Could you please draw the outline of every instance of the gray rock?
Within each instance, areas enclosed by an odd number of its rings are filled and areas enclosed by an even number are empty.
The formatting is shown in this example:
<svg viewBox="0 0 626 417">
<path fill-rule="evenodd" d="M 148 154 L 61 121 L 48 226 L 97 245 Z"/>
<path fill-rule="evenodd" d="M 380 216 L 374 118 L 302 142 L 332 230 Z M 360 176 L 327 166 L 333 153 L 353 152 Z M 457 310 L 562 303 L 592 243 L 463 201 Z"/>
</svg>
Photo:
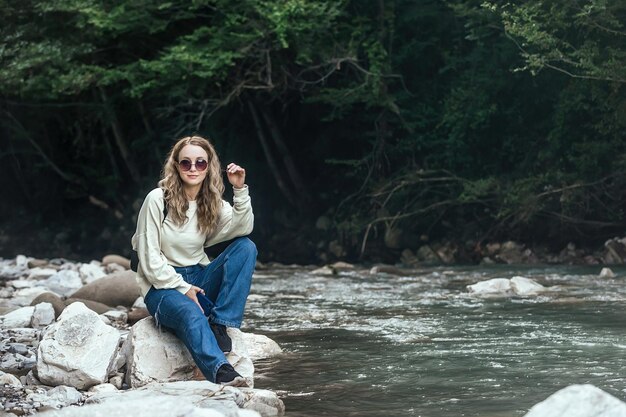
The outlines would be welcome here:
<svg viewBox="0 0 626 417">
<path fill-rule="evenodd" d="M 259 335 L 251 333 L 246 333 L 234 328 L 228 328 L 227 331 L 233 342 L 233 351 L 243 353 L 253 361 L 275 357 L 283 352 L 279 345 L 275 341 L 264 335 Z"/>
<path fill-rule="evenodd" d="M 128 319 L 128 315 L 126 312 L 122 311 L 115 310 L 111 310 L 104 313 L 102 315 L 106 317 L 113 322 L 120 324 L 124 324 L 126 323 Z"/>
<path fill-rule="evenodd" d="M 1 371 L 16 375 L 25 375 L 34 367 L 35 363 L 35 358 L 22 355 L 18 353 L 7 353 L 2 356 L 2 360 L 0 362 L 0 371 Z"/>
<path fill-rule="evenodd" d="M 129 259 L 122 256 L 113 254 L 109 254 L 109 255 L 104 256 L 102 260 L 102 265 L 109 266 L 107 265 L 115 264 L 123 267 L 127 270 L 130 269 L 130 261 Z"/>
<path fill-rule="evenodd" d="M 533 406 L 524 417 L 622 417 L 626 416 L 626 404 L 618 399 L 598 388 L 592 385 L 584 384 L 586 385 L 572 385 L 556 392 L 545 400 Z"/>
<path fill-rule="evenodd" d="M 118 388 L 114 385 L 110 383 L 105 383 L 97 385 L 96 385 L 90 388 L 89 392 L 97 393 L 110 392 L 117 392 Z"/>
<path fill-rule="evenodd" d="M 31 280 L 42 280 L 48 278 L 53 275 L 57 273 L 57 269 L 53 268 L 48 268 L 36 267 L 29 270 L 28 279 Z"/>
<path fill-rule="evenodd" d="M 67 385 L 82 389 L 86 389 L 94 385 L 107 382 L 109 373 L 113 368 L 120 338 L 118 330 L 104 324 L 95 312 L 91 311 L 83 303 L 74 303 L 67 307 L 59 318 L 57 322 L 48 327 L 39 345 L 37 359 L 38 378 L 44 383 L 51 385 Z"/>
</svg>

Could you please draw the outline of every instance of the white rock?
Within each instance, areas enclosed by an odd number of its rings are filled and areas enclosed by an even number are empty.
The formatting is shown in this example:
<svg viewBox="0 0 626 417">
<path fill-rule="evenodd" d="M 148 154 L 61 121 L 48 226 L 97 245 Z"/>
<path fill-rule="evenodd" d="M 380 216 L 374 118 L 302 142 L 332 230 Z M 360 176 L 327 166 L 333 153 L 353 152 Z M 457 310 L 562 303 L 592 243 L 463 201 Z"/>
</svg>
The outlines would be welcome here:
<svg viewBox="0 0 626 417">
<path fill-rule="evenodd" d="M 44 394 L 38 393 L 28 394 L 27 399 L 31 402 L 38 402 L 47 407 L 55 408 L 64 407 L 81 402 L 83 398 L 82 394 L 72 387 L 62 385 L 53 388 Z"/>
<path fill-rule="evenodd" d="M 30 306 L 26 307 L 22 307 L 18 309 L 8 313 L 0 317 L 0 326 L 4 328 L 23 328 L 31 326 L 31 320 L 36 307 Z"/>
<path fill-rule="evenodd" d="M 31 288 L 26 288 L 15 291 L 12 298 L 12 302 L 16 305 L 23 306 L 27 306 L 38 296 L 43 293 L 48 291 L 48 289 L 39 286 Z"/>
<path fill-rule="evenodd" d="M 39 379 L 44 383 L 50 385 L 67 385 L 82 389 L 86 389 L 94 385 L 107 382 L 109 373 L 113 367 L 120 338 L 119 331 L 102 323 L 97 314 L 89 309 L 83 303 L 77 302 L 67 307 L 60 316 L 57 322 L 48 327 L 38 347 L 37 366 Z"/>
<path fill-rule="evenodd" d="M 242 332 L 238 329 L 232 328 L 228 328 L 227 331 L 233 342 L 233 351 L 245 351 L 252 361 L 274 357 L 282 353 L 283 351 L 275 341 L 264 335 L 259 335 L 251 333 L 246 333 Z"/>
<path fill-rule="evenodd" d="M 70 295 L 83 286 L 81 279 L 78 273 L 69 269 L 59 271 L 55 274 L 51 276 L 46 280 L 41 282 L 41 284 L 57 294 L 61 296 L 68 296 Z"/>
<path fill-rule="evenodd" d="M 106 325 L 110 325 L 112 324 L 111 320 L 107 317 L 101 314 L 99 317 L 104 324 Z"/>
<path fill-rule="evenodd" d="M 27 268 L 28 266 L 28 262 L 34 258 L 27 257 L 23 255 L 17 255 L 16 259 L 15 260 L 15 264 L 19 267 L 23 268 Z"/>
<path fill-rule="evenodd" d="M 97 393 L 87 400 L 87 404 L 82 407 L 70 407 L 38 414 L 42 417 L 99 417 L 122 416 L 147 417 L 260 417 L 258 413 L 251 410 L 243 410 L 239 409 L 235 400 L 244 401 L 241 393 L 235 394 L 234 389 L 227 392 L 206 388 L 202 390 L 198 388 L 191 388 L 187 385 L 178 389 L 169 386 L 176 384 L 189 384 L 184 382 L 170 383 L 162 390 L 166 392 L 152 391 L 142 389 L 111 393 Z"/>
<path fill-rule="evenodd" d="M 106 276 L 106 274 L 101 266 L 97 262 L 93 262 L 88 264 L 82 264 L 79 268 L 79 272 L 82 279 L 85 284 L 88 284 L 98 279 L 102 278 Z"/>
<path fill-rule="evenodd" d="M 0 387 L 7 385 L 15 387 L 21 387 L 23 386 L 20 380 L 15 376 L 9 373 L 5 373 L 1 371 L 0 372 Z"/>
<path fill-rule="evenodd" d="M 613 278 L 616 276 L 614 272 L 609 268 L 608 267 L 604 267 L 601 271 L 599 277 L 604 278 Z"/>
<path fill-rule="evenodd" d="M 329 276 L 336 275 L 337 271 L 328 266 L 324 266 L 316 269 L 310 272 L 314 275 Z"/>
<path fill-rule="evenodd" d="M 120 323 L 126 323 L 128 318 L 128 314 L 126 312 L 117 310 L 111 310 L 104 313 L 102 314 L 106 317 L 113 322 Z"/>
<path fill-rule="evenodd" d="M 126 383 L 133 388 L 140 387 L 155 381 L 188 380 L 193 376 L 194 362 L 185 345 L 172 333 L 157 329 L 152 316 L 138 321 L 132 328 L 122 348 L 126 361 L 127 368 Z"/>
<path fill-rule="evenodd" d="M 57 273 L 57 270 L 52 268 L 46 268 L 36 267 L 29 270 L 28 280 L 38 280 L 45 279 Z"/>
<path fill-rule="evenodd" d="M 466 286 L 470 293 L 478 295 L 510 295 L 512 291 L 510 280 L 505 278 L 496 278 L 488 280 L 479 282 L 475 284 Z"/>
<path fill-rule="evenodd" d="M 53 323 L 55 319 L 55 312 L 53 307 L 51 303 L 44 302 L 36 305 L 31 321 L 31 327 L 36 328 L 43 328 Z"/>
<path fill-rule="evenodd" d="M 30 288 L 35 287 L 37 283 L 33 281 L 29 280 L 23 280 L 19 279 L 21 280 L 14 280 L 9 282 L 9 285 L 16 289 Z"/>
<path fill-rule="evenodd" d="M 132 306 L 132 308 L 143 308 L 147 309 L 147 307 L 144 300 L 144 297 L 138 297 L 135 301 Z"/>
<path fill-rule="evenodd" d="M 110 383 L 105 383 L 97 385 L 96 385 L 90 388 L 89 392 L 97 393 L 104 392 L 117 392 L 118 388 L 114 385 Z"/>
<path fill-rule="evenodd" d="M 167 381 L 188 380 L 192 378 L 196 366 L 186 347 L 177 337 L 168 332 L 157 330 L 153 318 L 149 317 L 140 321 L 133 326 L 127 339 L 122 348 L 122 352 L 125 357 L 127 369 L 126 382 L 131 387 L 140 387 L 152 382 Z M 227 359 L 233 366 L 247 381 L 251 388 L 253 385 L 254 366 L 253 360 L 270 357 L 282 352 L 277 344 L 267 337 L 243 333 L 237 329 L 228 328 L 228 332 L 233 341 L 233 350 L 227 355 Z"/>
<path fill-rule="evenodd" d="M 154 408 L 153 412 L 158 413 L 162 412 L 161 404 L 157 407 L 153 402 L 171 399 L 176 399 L 179 405 L 176 412 L 169 410 L 170 414 L 164 414 L 163 417 L 171 415 L 186 415 L 181 405 L 200 407 L 204 410 L 209 411 L 220 412 L 216 415 L 244 417 L 257 416 L 261 414 L 253 410 L 262 409 L 261 416 L 274 416 L 284 414 L 284 405 L 275 393 L 270 391 L 245 388 L 241 389 L 220 386 L 206 381 L 180 381 L 165 383 L 152 383 L 137 389 L 122 391 L 115 393 L 98 393 L 87 400 L 87 404 L 98 403 L 102 405 L 111 403 L 128 405 L 140 403 L 149 404 Z M 123 415 L 135 415 L 133 412 Z M 243 411 L 240 407 L 244 407 Z"/>
<path fill-rule="evenodd" d="M 511 278 L 510 283 L 511 288 L 516 295 L 521 296 L 535 295 L 546 290 L 546 288 L 540 284 L 533 280 L 521 276 L 518 276 Z"/>
<path fill-rule="evenodd" d="M 593 385 L 586 384 L 584 385 L 572 385 L 556 392 L 545 400 L 533 406 L 524 417 L 622 417 L 626 416 L 626 403 L 623 402 Z"/>
</svg>

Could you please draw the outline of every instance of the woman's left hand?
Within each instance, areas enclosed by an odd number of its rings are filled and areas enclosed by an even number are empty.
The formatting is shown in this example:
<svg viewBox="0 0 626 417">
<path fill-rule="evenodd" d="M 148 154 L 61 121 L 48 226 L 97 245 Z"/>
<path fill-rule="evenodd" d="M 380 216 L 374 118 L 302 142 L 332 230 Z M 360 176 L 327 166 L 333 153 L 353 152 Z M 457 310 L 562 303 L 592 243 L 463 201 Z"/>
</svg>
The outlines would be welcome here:
<svg viewBox="0 0 626 417">
<path fill-rule="evenodd" d="M 233 163 L 229 163 L 227 167 L 226 171 L 229 182 L 236 188 L 242 188 L 245 183 L 245 173 L 246 175 L 245 169 Z"/>
</svg>

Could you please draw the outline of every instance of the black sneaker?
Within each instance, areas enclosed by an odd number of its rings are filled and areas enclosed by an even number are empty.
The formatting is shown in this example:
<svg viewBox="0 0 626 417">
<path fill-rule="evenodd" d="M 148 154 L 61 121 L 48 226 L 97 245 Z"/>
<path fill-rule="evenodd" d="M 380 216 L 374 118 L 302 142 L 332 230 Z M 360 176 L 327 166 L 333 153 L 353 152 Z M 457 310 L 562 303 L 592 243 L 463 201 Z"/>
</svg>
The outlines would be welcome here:
<svg viewBox="0 0 626 417">
<path fill-rule="evenodd" d="M 214 323 L 210 323 L 210 327 L 214 334 L 219 347 L 223 351 L 221 352 L 227 353 L 231 352 L 232 348 L 232 341 L 227 332 L 226 326 L 219 324 Z"/>
<path fill-rule="evenodd" d="M 223 364 L 218 370 L 216 376 L 216 383 L 227 386 L 240 387 L 248 387 L 246 380 L 229 364 Z"/>
</svg>

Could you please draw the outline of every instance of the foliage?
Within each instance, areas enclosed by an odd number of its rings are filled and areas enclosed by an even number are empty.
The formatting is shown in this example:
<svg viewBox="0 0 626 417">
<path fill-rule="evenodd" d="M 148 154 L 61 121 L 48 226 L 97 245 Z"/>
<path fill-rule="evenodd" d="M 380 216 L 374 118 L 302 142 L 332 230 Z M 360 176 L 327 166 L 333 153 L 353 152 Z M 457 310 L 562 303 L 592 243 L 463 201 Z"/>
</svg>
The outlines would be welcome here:
<svg viewBox="0 0 626 417">
<path fill-rule="evenodd" d="M 100 244 L 124 251 L 141 196 L 154 185 L 166 150 L 175 138 L 195 132 L 211 136 L 223 160 L 236 160 L 248 168 L 261 241 L 287 229 L 291 235 L 308 236 L 320 214 L 332 217 L 336 228 L 319 240 L 338 240 L 355 255 L 370 243 L 382 241 L 389 230 L 402 230 L 408 247 L 418 245 L 413 237 L 485 240 L 503 237 L 538 241 L 602 239 L 624 229 L 626 145 L 622 137 L 626 122 L 624 25 L 626 0 L 544 1 L 410 0 L 246 0 L 142 1 L 48 0 L 0 0 L 0 129 L 7 142 L 2 151 L 0 185 L 19 202 L 5 202 L 2 208 L 18 217 L 34 210 L 40 223 L 53 219 L 83 220 L 86 230 L 109 230 Z M 300 175 L 307 187 L 297 184 Z"/>
</svg>

